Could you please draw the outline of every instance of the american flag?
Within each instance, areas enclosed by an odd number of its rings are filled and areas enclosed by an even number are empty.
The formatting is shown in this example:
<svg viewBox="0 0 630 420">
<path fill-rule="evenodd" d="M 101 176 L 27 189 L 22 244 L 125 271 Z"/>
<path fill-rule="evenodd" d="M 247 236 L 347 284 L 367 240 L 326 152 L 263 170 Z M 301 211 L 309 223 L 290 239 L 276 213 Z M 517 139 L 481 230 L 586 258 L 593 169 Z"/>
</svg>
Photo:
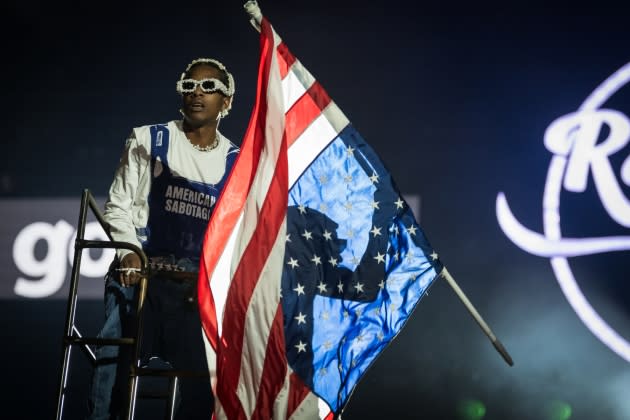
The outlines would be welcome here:
<svg viewBox="0 0 630 420">
<path fill-rule="evenodd" d="M 261 52 L 256 102 L 239 156 L 210 220 L 204 241 L 200 271 L 199 300 L 215 397 L 215 417 L 233 419 L 333 418 L 342 412 L 359 380 L 381 352 L 402 329 L 412 312 L 443 267 L 383 163 L 321 86 L 288 49 L 266 18 L 261 18 Z"/>
</svg>

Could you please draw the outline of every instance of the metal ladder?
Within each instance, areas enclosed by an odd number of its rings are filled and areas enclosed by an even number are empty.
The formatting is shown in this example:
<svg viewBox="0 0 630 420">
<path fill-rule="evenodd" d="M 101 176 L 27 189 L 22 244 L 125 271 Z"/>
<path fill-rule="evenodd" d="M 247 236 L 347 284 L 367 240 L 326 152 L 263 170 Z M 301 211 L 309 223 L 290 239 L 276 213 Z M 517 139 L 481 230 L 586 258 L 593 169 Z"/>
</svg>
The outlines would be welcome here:
<svg viewBox="0 0 630 420">
<path fill-rule="evenodd" d="M 165 410 L 165 418 L 172 420 L 174 416 L 180 377 L 209 377 L 209 372 L 188 371 L 172 369 L 155 368 L 141 365 L 141 347 L 143 328 L 143 320 L 142 313 L 147 289 L 148 277 L 156 272 L 149 268 L 148 259 L 143 250 L 131 243 L 114 241 L 110 233 L 108 224 L 104 219 L 93 196 L 88 189 L 84 189 L 82 194 L 74 255 L 71 274 L 70 285 L 62 345 L 62 355 L 57 407 L 56 420 L 62 420 L 68 382 L 71 356 L 73 346 L 79 346 L 94 367 L 96 363 L 96 357 L 90 345 L 105 345 L 132 346 L 132 355 L 129 370 L 129 395 L 125 416 L 127 420 L 134 420 L 137 398 L 167 398 Z M 75 324 L 77 297 L 82 251 L 90 248 L 106 249 L 104 248 L 127 249 L 135 253 L 141 258 L 141 279 L 138 284 L 138 297 L 134 328 L 135 337 L 110 338 L 84 337 Z M 169 378 L 168 393 L 155 392 L 139 393 L 139 380 L 142 376 L 165 377 Z M 93 214 L 108 236 L 109 241 L 85 240 L 85 230 L 89 209 Z"/>
</svg>

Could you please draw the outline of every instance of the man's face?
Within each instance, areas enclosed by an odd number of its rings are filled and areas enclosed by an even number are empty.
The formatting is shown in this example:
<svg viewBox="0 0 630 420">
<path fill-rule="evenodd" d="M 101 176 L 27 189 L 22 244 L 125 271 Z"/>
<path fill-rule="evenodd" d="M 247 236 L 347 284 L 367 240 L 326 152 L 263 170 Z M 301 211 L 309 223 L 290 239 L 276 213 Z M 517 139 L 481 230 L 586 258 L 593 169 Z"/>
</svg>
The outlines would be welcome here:
<svg viewBox="0 0 630 420">
<path fill-rule="evenodd" d="M 194 126 L 198 126 L 216 121 L 221 110 L 225 109 L 229 104 L 229 98 L 225 96 L 220 92 L 205 93 L 201 87 L 197 85 L 192 93 L 184 93 L 182 97 L 183 110 L 186 120 Z M 199 81 L 200 80 L 212 78 L 218 79 L 222 76 L 221 71 L 212 66 L 204 64 L 200 64 L 192 68 L 188 78 Z"/>
</svg>

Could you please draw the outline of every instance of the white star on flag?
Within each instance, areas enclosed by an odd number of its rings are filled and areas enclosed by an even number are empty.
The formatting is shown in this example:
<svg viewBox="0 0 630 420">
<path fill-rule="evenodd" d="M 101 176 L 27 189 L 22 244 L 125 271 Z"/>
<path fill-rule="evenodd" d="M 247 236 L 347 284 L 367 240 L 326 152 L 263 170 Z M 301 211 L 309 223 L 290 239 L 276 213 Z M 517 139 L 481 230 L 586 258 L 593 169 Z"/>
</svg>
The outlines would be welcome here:
<svg viewBox="0 0 630 420">
<path fill-rule="evenodd" d="M 299 296 L 306 293 L 304 291 L 304 286 L 298 283 L 298 286 L 296 288 L 292 289 L 297 292 L 298 296 Z"/>
<path fill-rule="evenodd" d="M 293 258 L 289 258 L 291 259 L 286 263 L 289 265 L 293 268 L 295 268 L 299 266 L 298 260 Z"/>
<path fill-rule="evenodd" d="M 306 352 L 306 343 L 304 343 L 300 340 L 295 346 L 297 348 L 298 352 L 298 353 L 305 352 Z"/>
<path fill-rule="evenodd" d="M 298 322 L 298 325 L 302 324 L 303 322 L 305 325 L 306 321 L 306 315 L 300 312 L 299 315 L 294 317 Z"/>
</svg>

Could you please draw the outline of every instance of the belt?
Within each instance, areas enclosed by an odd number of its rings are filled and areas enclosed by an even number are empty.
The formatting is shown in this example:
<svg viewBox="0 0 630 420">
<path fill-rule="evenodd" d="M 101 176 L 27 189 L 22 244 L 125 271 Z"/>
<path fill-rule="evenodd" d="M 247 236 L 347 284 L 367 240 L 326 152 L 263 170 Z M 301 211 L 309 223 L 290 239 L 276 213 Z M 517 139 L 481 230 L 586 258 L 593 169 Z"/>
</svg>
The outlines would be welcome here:
<svg viewBox="0 0 630 420">
<path fill-rule="evenodd" d="M 183 265 L 176 262 L 172 263 L 172 259 L 163 257 L 150 257 L 148 263 L 148 274 L 150 277 L 157 276 L 161 278 L 178 281 L 192 282 L 196 282 L 198 277 L 198 270 L 192 271 L 190 263 Z"/>
</svg>

